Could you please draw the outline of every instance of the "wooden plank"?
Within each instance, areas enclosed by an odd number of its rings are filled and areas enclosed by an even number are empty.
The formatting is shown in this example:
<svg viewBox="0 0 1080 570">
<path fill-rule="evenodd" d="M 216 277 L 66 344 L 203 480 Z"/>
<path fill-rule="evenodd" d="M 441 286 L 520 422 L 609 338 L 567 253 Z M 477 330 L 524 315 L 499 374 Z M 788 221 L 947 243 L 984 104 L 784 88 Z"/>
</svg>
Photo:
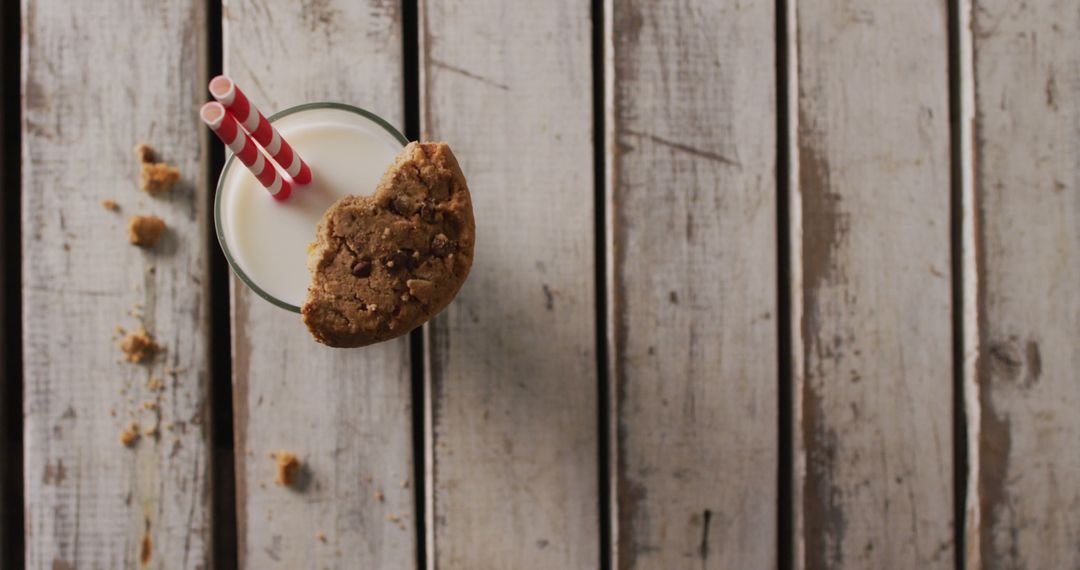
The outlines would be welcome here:
<svg viewBox="0 0 1080 570">
<path fill-rule="evenodd" d="M 1080 52 L 1075 48 L 1080 29 L 1080 13 L 1073 2 L 1014 3 L 1001 0 L 975 0 L 971 5 L 974 122 L 973 171 L 977 239 L 973 257 L 978 277 L 977 312 L 979 355 L 976 366 L 977 412 L 969 429 L 976 431 L 976 473 L 971 483 L 975 490 L 967 549 L 970 568 L 1072 568 L 1080 566 L 1080 520 L 1076 515 L 1080 502 L 1080 456 L 1076 452 L 1080 423 L 1075 411 L 1080 405 L 1080 300 L 1075 291 L 1080 279 L 1080 119 Z"/>
<path fill-rule="evenodd" d="M 315 344 L 297 316 L 268 304 L 234 278 L 232 288 L 239 558 L 242 567 L 414 568 L 416 557 L 409 359 L 407 338 L 362 349 L 338 350 Z M 307 4 L 281 0 L 224 3 L 225 69 L 266 113 L 309 101 L 338 100 L 366 108 L 400 126 L 403 114 L 402 27 L 397 3 L 336 0 Z M 274 463 L 267 455 L 280 448 L 296 452 L 306 464 L 310 480 L 300 493 L 273 485 Z M 325 543 L 315 536 L 324 533 Z"/>
<path fill-rule="evenodd" d="M 590 5 L 582 0 L 511 4 L 493 0 L 421 1 L 421 101 L 424 138 L 449 141 L 462 165 L 473 193 L 478 240 L 472 274 L 454 303 L 428 327 L 428 467 L 429 565 L 439 568 L 594 568 L 598 563 L 597 381 L 595 339 L 594 192 Z"/>
<path fill-rule="evenodd" d="M 795 391 L 796 461 L 796 568 L 953 568 L 954 560 L 952 401 L 952 319 L 950 265 L 950 162 L 947 5 L 937 0 L 845 2 L 796 2 L 790 35 L 796 42 L 792 95 L 796 97 L 794 149 L 793 251 L 799 253 L 793 304 L 800 335 L 795 344 L 797 371 Z"/>
<path fill-rule="evenodd" d="M 608 205 L 613 223 L 608 248 L 613 253 L 611 293 L 614 420 L 615 566 L 619 568 L 773 568 L 777 565 L 778 355 L 777 348 L 775 16 L 773 3 L 700 2 L 660 3 L 638 0 L 607 3 L 613 15 L 609 30 L 609 111 L 610 161 Z"/>
<path fill-rule="evenodd" d="M 205 85 L 205 3 L 200 1 L 85 4 L 53 0 L 22 1 L 22 156 L 25 412 L 26 564 L 32 568 L 206 568 L 209 563 L 208 447 L 207 428 L 206 197 L 203 137 L 194 112 Z M 183 180 L 168 196 L 153 199 L 137 190 L 138 167 L 132 148 L 140 141 L 154 145 L 163 159 L 179 167 Z M 122 362 L 117 344 L 111 337 L 117 324 L 133 330 L 140 321 L 127 313 L 136 304 L 146 328 L 166 350 L 147 365 Z M 159 245 L 145 250 L 127 244 L 126 218 L 134 214 L 157 214 L 170 227 Z M 144 436 L 129 450 L 118 441 L 119 430 L 133 418 L 145 427 L 160 425 L 159 436 Z M 122 209 L 114 213 L 99 205 L 103 199 L 114 199 Z M 163 391 L 150 388 L 151 377 L 164 380 Z"/>
</svg>

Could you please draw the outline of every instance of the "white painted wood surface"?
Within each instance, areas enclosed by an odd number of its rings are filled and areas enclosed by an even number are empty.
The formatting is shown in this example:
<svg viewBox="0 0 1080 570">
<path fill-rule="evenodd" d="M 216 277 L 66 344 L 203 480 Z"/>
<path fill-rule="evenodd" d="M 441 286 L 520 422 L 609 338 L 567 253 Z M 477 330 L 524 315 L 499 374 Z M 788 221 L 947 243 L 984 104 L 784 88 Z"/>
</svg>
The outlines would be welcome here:
<svg viewBox="0 0 1080 570">
<path fill-rule="evenodd" d="M 476 258 L 470 278 L 453 304 L 427 328 L 429 567 L 444 569 L 501 568 L 597 568 L 599 557 L 597 381 L 595 340 L 594 192 L 590 5 L 582 0 L 535 3 L 460 0 L 449 2 L 421 2 L 421 100 L 423 137 L 450 142 L 469 180 L 477 224 Z"/>
<path fill-rule="evenodd" d="M 413 463 L 408 342 L 405 338 L 362 349 L 337 350 L 315 344 L 297 315 L 272 306 L 233 278 L 233 331 L 239 556 L 243 567 L 414 568 L 416 540 L 412 479 Z M 240 84 L 252 101 L 268 114 L 296 104 L 324 100 L 340 101 L 366 108 L 400 127 L 403 113 L 401 20 L 398 3 L 334 0 L 304 4 L 282 0 L 226 1 L 223 8 L 225 71 Z M 274 463 L 268 454 L 281 448 L 297 454 L 305 465 L 300 491 L 274 485 Z"/>
<path fill-rule="evenodd" d="M 27 568 L 207 568 L 210 549 L 207 426 L 206 201 L 203 139 L 195 113 L 205 82 L 205 2 L 73 3 L 56 0 L 24 0 L 22 4 L 23 181 L 22 185 L 26 551 Z M 139 142 L 149 143 L 182 172 L 182 182 L 167 196 L 153 199 L 137 189 L 139 170 L 132 148 Z M 134 308 L 144 314 L 145 325 L 166 351 L 145 366 L 121 361 L 113 327 L 135 329 L 139 321 L 127 313 Z M 159 245 L 145 250 L 128 244 L 126 220 L 136 213 L 162 216 L 169 228 Z M 120 444 L 117 433 L 130 421 L 160 426 L 159 437 L 144 436 L 130 449 Z M 114 213 L 99 205 L 103 199 L 114 199 L 122 209 Z M 164 380 L 162 392 L 147 389 L 152 376 Z M 156 402 L 157 411 L 142 408 L 143 401 Z"/>
<path fill-rule="evenodd" d="M 608 31 L 609 224 L 612 397 L 615 568 L 774 568 L 777 563 L 778 372 L 777 277 L 775 13 L 772 3 L 608 1 L 611 18 Z"/>
<path fill-rule="evenodd" d="M 420 88 L 424 137 L 451 142 L 471 182 L 479 231 L 476 265 L 459 298 L 426 329 L 426 426 L 412 426 L 408 341 L 340 352 L 313 344 L 296 315 L 276 309 L 234 280 L 233 331 L 239 557 L 243 567 L 416 568 L 416 548 L 426 548 L 430 568 L 596 568 L 604 547 L 617 568 L 775 568 L 778 541 L 791 543 L 797 569 L 954 566 L 953 315 L 963 310 L 963 376 L 969 450 L 965 556 L 968 569 L 1065 568 L 1080 565 L 1078 436 L 1080 284 L 1080 148 L 1080 14 L 1066 1 L 963 0 L 960 10 L 961 275 L 951 274 L 947 4 L 936 0 L 788 1 L 791 277 L 793 409 L 778 409 L 775 23 L 772 3 L 606 1 L 605 14 L 607 285 L 611 402 L 597 402 L 592 24 L 589 1 L 561 0 L 537 4 L 456 0 L 420 2 Z M 206 289 L 206 135 L 194 112 L 205 98 L 206 2 L 157 0 L 122 7 L 47 0 L 22 0 L 22 158 L 25 553 L 28 568 L 209 568 L 211 540 Z M 225 0 L 225 68 L 267 112 L 314 100 L 339 100 L 365 107 L 401 126 L 404 100 L 401 5 L 380 0 Z M 184 174 L 178 190 L 163 199 L 139 193 L 132 146 L 149 142 Z M 793 414 L 793 536 L 777 536 L 778 413 Z M 113 327 L 136 328 L 141 320 L 167 350 L 146 366 L 122 362 Z M 613 542 L 600 544 L 599 429 L 610 429 Z M 130 214 L 161 215 L 171 227 L 162 244 L 146 251 L 127 244 L 126 220 Z M 426 429 L 427 521 L 414 521 L 412 429 Z M 298 490 L 275 486 L 272 450 L 296 452 L 307 466 Z M 125 449 L 117 435 L 131 420 L 160 431 Z M 953 279 L 961 279 L 963 307 L 952 305 Z M 599 405 L 612 412 L 609 427 L 597 424 Z M 119 214 L 99 207 L 106 197 L 121 204 Z M 416 544 L 416 525 L 424 523 L 428 543 Z"/>
<path fill-rule="evenodd" d="M 791 212 L 796 266 L 793 325 L 800 333 L 795 342 L 796 520 L 795 568 L 952 568 L 954 564 L 953 400 L 950 240 L 950 163 L 947 22 L 946 3 L 934 0 L 847 2 L 796 2 L 791 36 L 795 41 L 793 89 L 796 129 L 792 152 L 797 174 Z"/>
<path fill-rule="evenodd" d="M 1074 1 L 1018 3 L 1000 0 L 975 0 L 971 5 L 973 136 L 973 170 L 966 172 L 974 182 L 977 238 L 973 255 L 978 277 L 977 314 L 979 356 L 976 369 L 977 409 L 972 414 L 977 470 L 970 482 L 976 496 L 969 506 L 968 567 L 973 569 L 1040 568 L 1074 568 L 1080 565 L 1080 479 L 1080 456 L 1076 452 L 1080 434 L 1080 342 L 1080 172 L 1076 159 L 1080 156 L 1080 14 Z"/>
</svg>

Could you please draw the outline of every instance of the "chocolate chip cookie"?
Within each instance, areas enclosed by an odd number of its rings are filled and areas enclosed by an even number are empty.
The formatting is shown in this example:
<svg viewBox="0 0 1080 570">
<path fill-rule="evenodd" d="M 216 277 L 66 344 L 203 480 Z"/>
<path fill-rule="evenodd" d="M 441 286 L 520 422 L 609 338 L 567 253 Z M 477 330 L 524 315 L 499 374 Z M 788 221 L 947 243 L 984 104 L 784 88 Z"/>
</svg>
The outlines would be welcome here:
<svg viewBox="0 0 1080 570">
<path fill-rule="evenodd" d="M 409 143 L 384 174 L 372 196 L 352 196 L 341 199 L 327 210 L 318 226 L 316 240 L 310 248 L 308 266 L 314 276 L 302 309 L 303 320 L 317 341 L 335 347 L 359 347 L 401 336 L 432 318 L 452 300 L 464 282 L 472 265 L 475 229 L 470 196 L 463 173 L 447 143 Z"/>
</svg>

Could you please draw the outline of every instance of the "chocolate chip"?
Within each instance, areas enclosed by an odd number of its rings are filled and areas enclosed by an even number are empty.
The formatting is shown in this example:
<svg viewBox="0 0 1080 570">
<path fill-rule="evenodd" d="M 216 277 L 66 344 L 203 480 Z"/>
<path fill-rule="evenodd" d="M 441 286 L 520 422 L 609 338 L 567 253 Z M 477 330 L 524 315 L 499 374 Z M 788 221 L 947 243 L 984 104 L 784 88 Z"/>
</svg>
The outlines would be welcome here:
<svg viewBox="0 0 1080 570">
<path fill-rule="evenodd" d="M 429 198 L 421 205 L 420 212 L 420 217 L 424 222 L 432 223 L 436 221 L 436 215 L 438 211 L 433 202 Z"/>
<path fill-rule="evenodd" d="M 372 272 L 373 266 L 370 260 L 359 260 L 352 266 L 351 271 L 353 275 L 359 278 L 366 278 L 370 276 Z"/>
<path fill-rule="evenodd" d="M 412 269 L 418 265 L 417 261 L 413 256 L 414 251 L 410 249 L 400 249 L 386 257 L 385 265 L 393 271 L 398 271 Z"/>
<path fill-rule="evenodd" d="M 444 234 L 440 233 L 433 237 L 431 243 L 431 248 L 434 255 L 442 257 L 449 253 L 453 246 L 452 241 Z"/>
<path fill-rule="evenodd" d="M 399 215 L 404 216 L 409 216 L 412 212 L 411 202 L 407 196 L 403 195 L 398 195 L 390 200 L 389 206 L 390 210 Z"/>
</svg>

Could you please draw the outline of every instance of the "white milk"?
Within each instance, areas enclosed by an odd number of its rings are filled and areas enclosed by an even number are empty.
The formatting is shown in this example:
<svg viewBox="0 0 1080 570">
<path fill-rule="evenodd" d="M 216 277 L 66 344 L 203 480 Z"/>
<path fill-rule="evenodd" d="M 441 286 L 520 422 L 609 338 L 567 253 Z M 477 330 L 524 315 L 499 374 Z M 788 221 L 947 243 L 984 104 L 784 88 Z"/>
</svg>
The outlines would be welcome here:
<svg viewBox="0 0 1080 570">
<path fill-rule="evenodd" d="M 297 111 L 274 120 L 273 124 L 312 169 L 313 182 L 305 186 L 294 186 L 290 197 L 283 201 L 274 200 L 252 174 L 237 160 L 233 159 L 223 172 L 216 199 L 218 235 L 234 269 L 265 294 L 295 310 L 303 303 L 311 277 L 306 265 L 308 244 L 315 240 L 316 226 L 326 209 L 340 198 L 354 194 L 371 195 L 381 176 L 404 145 L 400 140 L 377 123 L 358 113 L 340 108 L 319 106 Z"/>
</svg>

